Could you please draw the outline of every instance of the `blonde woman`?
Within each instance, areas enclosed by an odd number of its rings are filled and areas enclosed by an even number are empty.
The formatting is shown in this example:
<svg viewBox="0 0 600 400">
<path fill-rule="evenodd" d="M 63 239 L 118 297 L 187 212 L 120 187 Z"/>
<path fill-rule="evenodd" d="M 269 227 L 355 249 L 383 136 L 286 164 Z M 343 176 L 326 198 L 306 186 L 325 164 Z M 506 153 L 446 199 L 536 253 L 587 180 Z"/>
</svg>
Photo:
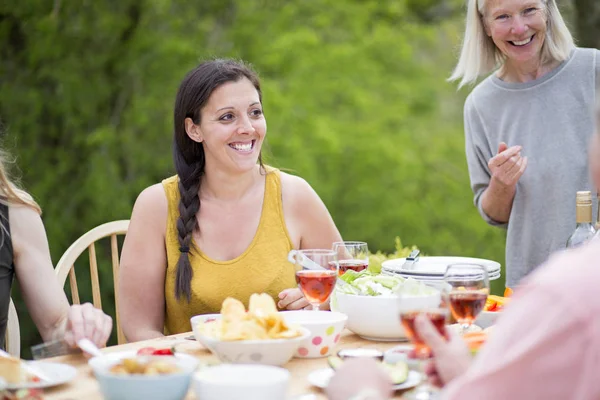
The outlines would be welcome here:
<svg viewBox="0 0 600 400">
<path fill-rule="evenodd" d="M 554 0 L 468 0 L 466 29 L 460 58 L 450 80 L 460 80 L 460 86 L 474 83 L 481 76 L 492 73 L 472 90 L 464 106 L 466 153 L 474 202 L 484 220 L 489 224 L 507 229 L 506 258 L 506 286 L 515 286 L 554 251 L 564 248 L 567 240 L 575 225 L 575 195 L 577 190 L 594 190 L 587 167 L 586 148 L 594 128 L 590 111 L 595 98 L 594 87 L 600 73 L 600 50 L 576 48 Z"/>
<path fill-rule="evenodd" d="M 40 216 L 41 209 L 28 193 L 18 188 L 8 177 L 5 169 L 6 153 L 0 152 L 0 335 L 0 346 L 4 349 L 8 309 L 13 278 L 16 277 L 28 310 L 42 337 L 46 341 L 63 338 L 73 347 L 80 338 L 88 338 L 100 346 L 104 346 L 110 335 L 112 327 L 112 319 L 90 304 L 69 306 L 67 299 L 55 276 L 51 259 L 45 230 Z"/>
</svg>

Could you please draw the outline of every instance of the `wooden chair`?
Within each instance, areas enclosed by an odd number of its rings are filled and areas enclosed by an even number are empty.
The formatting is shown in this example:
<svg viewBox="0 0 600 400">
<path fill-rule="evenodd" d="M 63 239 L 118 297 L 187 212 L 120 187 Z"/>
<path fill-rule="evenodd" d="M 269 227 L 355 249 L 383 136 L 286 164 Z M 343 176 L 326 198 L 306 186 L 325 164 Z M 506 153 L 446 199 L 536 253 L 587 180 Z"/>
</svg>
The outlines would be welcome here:
<svg viewBox="0 0 600 400">
<path fill-rule="evenodd" d="M 9 303 L 7 325 L 5 340 L 6 349 L 8 353 L 15 357 L 20 358 L 20 330 L 18 316 L 12 298 Z"/>
<path fill-rule="evenodd" d="M 75 262 L 87 248 L 89 251 L 89 258 L 91 282 L 92 286 L 93 304 L 96 308 L 102 309 L 100 287 L 98 273 L 95 242 L 103 238 L 110 236 L 111 244 L 111 255 L 113 271 L 113 277 L 115 292 L 115 305 L 117 310 L 115 318 L 115 323 L 117 330 L 118 345 L 126 342 L 125 337 L 121 329 L 119 322 L 118 310 L 119 298 L 117 294 L 119 270 L 119 252 L 117 240 L 117 235 L 123 235 L 127 233 L 129 224 L 129 220 L 120 220 L 106 223 L 96 227 L 83 235 L 78 239 L 68 248 L 59 261 L 55 269 L 60 285 L 65 286 L 67 275 L 69 279 L 73 304 L 80 304 L 79 294 L 74 266 Z"/>
</svg>

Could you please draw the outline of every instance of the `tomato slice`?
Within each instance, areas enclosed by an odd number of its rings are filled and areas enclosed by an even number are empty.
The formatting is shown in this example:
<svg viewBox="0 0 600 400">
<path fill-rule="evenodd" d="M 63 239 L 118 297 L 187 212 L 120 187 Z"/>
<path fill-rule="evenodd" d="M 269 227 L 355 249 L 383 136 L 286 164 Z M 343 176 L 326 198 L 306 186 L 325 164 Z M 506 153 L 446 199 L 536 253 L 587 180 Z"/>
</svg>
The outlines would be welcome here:
<svg viewBox="0 0 600 400">
<path fill-rule="evenodd" d="M 153 355 L 154 353 L 157 349 L 153 347 L 143 347 L 145 348 L 141 348 L 137 351 L 137 355 Z"/>
<path fill-rule="evenodd" d="M 174 355 L 174 353 L 171 348 L 164 348 L 162 349 L 158 349 L 153 352 L 152 355 Z"/>
</svg>

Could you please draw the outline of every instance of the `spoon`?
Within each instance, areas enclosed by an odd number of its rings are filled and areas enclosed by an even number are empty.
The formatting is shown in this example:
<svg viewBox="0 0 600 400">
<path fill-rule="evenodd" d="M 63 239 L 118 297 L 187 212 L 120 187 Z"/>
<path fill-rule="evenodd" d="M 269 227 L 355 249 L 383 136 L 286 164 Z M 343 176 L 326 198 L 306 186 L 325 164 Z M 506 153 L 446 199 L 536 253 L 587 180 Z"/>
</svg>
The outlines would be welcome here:
<svg viewBox="0 0 600 400">
<path fill-rule="evenodd" d="M 78 347 L 85 352 L 93 356 L 102 356 L 102 354 L 98 347 L 92 342 L 88 339 L 85 338 L 81 339 L 77 342 Z"/>
</svg>

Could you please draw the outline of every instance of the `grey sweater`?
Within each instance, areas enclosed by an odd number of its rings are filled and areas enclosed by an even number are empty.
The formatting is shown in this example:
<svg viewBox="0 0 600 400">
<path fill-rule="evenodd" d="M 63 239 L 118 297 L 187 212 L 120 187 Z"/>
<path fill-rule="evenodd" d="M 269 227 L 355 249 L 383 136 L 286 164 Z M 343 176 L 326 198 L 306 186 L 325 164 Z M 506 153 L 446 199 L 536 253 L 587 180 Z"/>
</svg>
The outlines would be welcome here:
<svg viewBox="0 0 600 400">
<path fill-rule="evenodd" d="M 507 83 L 492 75 L 480 83 L 467 98 L 464 109 L 466 155 L 475 204 L 486 223 L 507 229 L 506 252 L 506 286 L 516 286 L 522 278 L 547 259 L 551 253 L 564 248 L 567 240 L 575 227 L 575 204 L 576 192 L 580 190 L 591 190 L 595 193 L 589 174 L 587 152 L 589 140 L 594 131 L 593 107 L 595 102 L 595 90 L 596 80 L 600 80 L 600 50 L 576 48 L 570 57 L 553 71 L 534 81 L 523 83 Z M 482 211 L 481 196 L 488 185 L 492 175 L 486 163 L 497 153 L 498 146 L 503 140 L 508 146 L 521 145 L 523 149 L 521 154 L 528 157 L 528 166 L 518 183 L 508 224 L 501 224 L 492 220 Z"/>
</svg>

